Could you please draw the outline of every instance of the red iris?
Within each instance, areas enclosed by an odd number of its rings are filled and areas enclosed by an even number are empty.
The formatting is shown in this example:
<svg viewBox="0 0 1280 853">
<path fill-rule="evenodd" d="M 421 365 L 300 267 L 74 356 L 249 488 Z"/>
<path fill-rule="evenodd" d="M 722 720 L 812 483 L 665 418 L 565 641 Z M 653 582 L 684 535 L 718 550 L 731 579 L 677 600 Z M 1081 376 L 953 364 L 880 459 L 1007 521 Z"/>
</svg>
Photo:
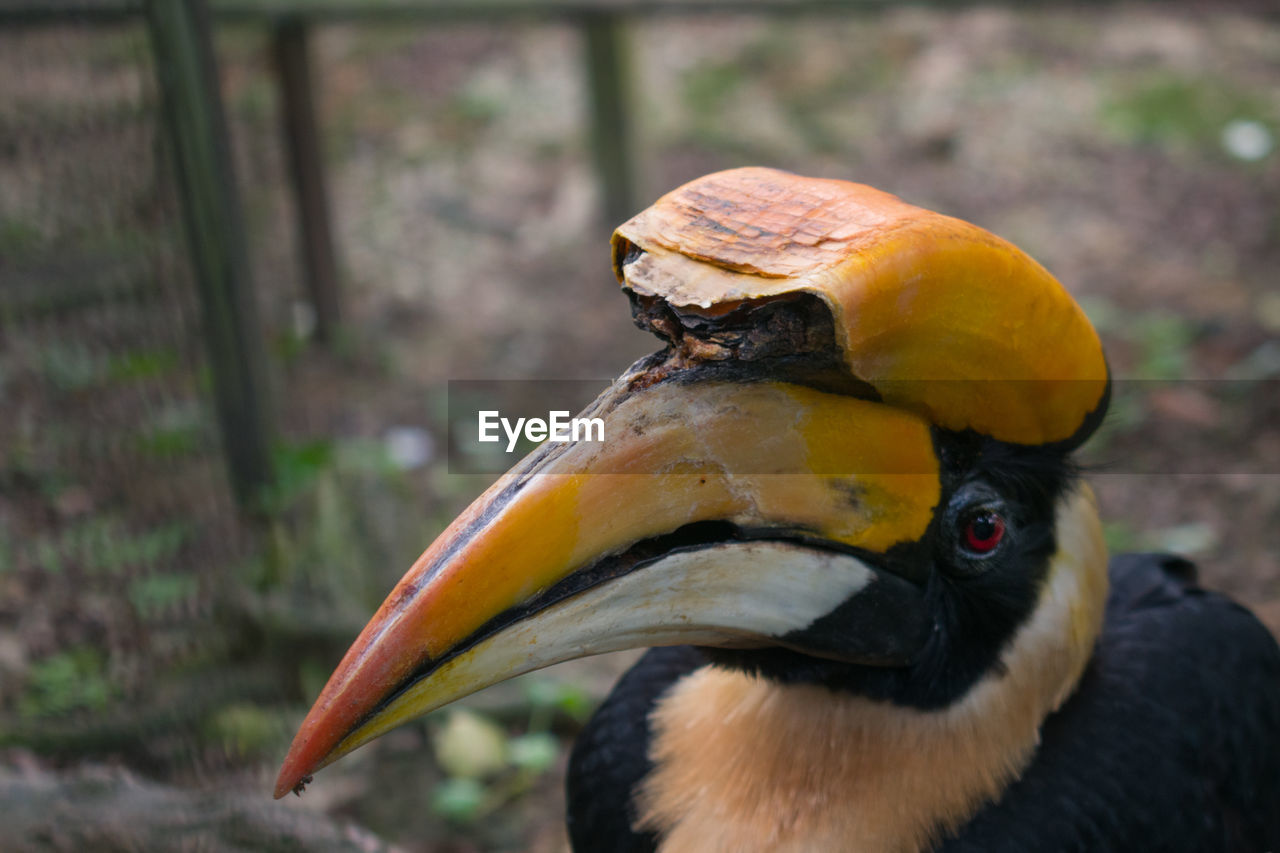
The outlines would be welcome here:
<svg viewBox="0 0 1280 853">
<path fill-rule="evenodd" d="M 967 549 L 978 554 L 987 554 L 995 550 L 1005 536 L 1006 526 L 1002 517 L 994 511 L 988 510 L 983 510 L 970 518 L 965 525 L 963 532 L 964 542 Z"/>
</svg>

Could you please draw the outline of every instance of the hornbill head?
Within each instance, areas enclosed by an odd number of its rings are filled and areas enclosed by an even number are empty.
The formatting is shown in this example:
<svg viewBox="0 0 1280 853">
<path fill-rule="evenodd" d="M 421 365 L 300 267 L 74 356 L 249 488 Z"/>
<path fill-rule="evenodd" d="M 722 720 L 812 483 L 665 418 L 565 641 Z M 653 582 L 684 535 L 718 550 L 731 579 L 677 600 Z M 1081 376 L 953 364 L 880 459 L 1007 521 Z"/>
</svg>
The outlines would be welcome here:
<svg viewBox="0 0 1280 853">
<path fill-rule="evenodd" d="M 1039 610 L 1056 608 L 1037 653 L 1054 658 L 1049 703 L 1060 702 L 1075 684 L 1099 629 L 1106 583 L 1092 502 L 1074 483 L 1067 455 L 1095 428 L 1106 407 L 1110 383 L 1099 339 L 1078 305 L 1049 273 L 1013 245 L 971 224 L 918 208 L 863 185 L 754 168 L 711 174 L 670 193 L 616 230 L 612 261 L 639 323 L 667 340 L 667 347 L 631 367 L 583 413 L 604 421 L 604 441 L 543 445 L 497 481 L 424 552 L 355 641 L 301 726 L 278 777 L 276 797 L 298 789 L 310 773 L 396 726 L 500 680 L 567 659 L 635 647 L 686 644 L 708 647 L 715 662 L 784 682 L 806 682 L 926 710 L 960 701 L 984 676 L 1010 664 L 1002 657 Z"/>
</svg>

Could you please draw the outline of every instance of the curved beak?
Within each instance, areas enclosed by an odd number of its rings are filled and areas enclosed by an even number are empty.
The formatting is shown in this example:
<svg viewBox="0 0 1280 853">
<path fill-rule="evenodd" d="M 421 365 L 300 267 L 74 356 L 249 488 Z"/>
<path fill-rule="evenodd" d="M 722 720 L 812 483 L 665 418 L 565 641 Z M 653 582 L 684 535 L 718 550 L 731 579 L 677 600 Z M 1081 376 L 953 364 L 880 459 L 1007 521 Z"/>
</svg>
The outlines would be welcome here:
<svg viewBox="0 0 1280 853">
<path fill-rule="evenodd" d="M 604 440 L 543 446 L 502 477 L 443 532 L 400 581 L 345 656 L 298 731 L 277 779 L 275 797 L 301 789 L 311 773 L 392 728 L 498 681 L 564 660 L 633 647 L 684 644 L 736 647 L 789 646 L 811 654 L 882 665 L 908 664 L 926 635 L 919 579 L 910 577 L 909 563 L 886 554 L 894 546 L 919 540 L 930 523 L 942 489 L 930 429 L 921 417 L 889 406 L 780 382 L 665 381 L 652 384 L 642 371 L 619 378 L 583 415 L 604 420 Z M 805 628 L 849 599 L 867 601 L 866 633 L 823 646 L 801 639 Z"/>
</svg>

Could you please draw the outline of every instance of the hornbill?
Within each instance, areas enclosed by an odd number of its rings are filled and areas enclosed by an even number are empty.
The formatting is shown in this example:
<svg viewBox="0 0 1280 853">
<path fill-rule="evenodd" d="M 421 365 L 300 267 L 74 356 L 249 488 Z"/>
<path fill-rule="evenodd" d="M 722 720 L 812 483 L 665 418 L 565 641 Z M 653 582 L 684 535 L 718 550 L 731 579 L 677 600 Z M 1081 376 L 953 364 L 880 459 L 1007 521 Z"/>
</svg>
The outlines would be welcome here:
<svg viewBox="0 0 1280 853">
<path fill-rule="evenodd" d="M 653 647 L 622 679 L 579 737 L 569 762 L 568 830 L 576 851 L 1280 850 L 1280 649 L 1248 611 L 1195 585 L 1194 566 L 1172 556 L 1107 556 L 1094 499 L 1069 456 L 1100 423 L 1112 389 L 1099 337 L 1077 304 L 1041 265 L 990 232 L 862 185 L 751 167 L 712 174 L 676 189 L 615 231 L 612 262 L 639 324 L 666 339 L 666 347 L 634 364 L 583 413 L 605 421 L 604 441 L 543 445 L 496 482 L 428 548 L 355 641 L 300 728 L 278 778 L 276 796 L 300 789 L 312 772 L 397 725 L 495 682 L 559 661 L 626 648 Z"/>
</svg>

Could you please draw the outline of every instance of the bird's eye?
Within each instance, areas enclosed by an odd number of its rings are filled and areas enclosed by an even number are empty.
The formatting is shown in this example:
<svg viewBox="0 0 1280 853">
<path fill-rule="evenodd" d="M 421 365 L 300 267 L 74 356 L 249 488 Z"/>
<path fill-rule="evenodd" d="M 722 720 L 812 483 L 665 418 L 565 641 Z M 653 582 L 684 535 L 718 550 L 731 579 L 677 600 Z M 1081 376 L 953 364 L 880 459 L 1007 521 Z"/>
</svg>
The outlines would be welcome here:
<svg viewBox="0 0 1280 853">
<path fill-rule="evenodd" d="M 980 557 L 990 555 L 999 547 L 1005 536 L 1006 526 L 1004 518 L 992 508 L 979 508 L 963 516 L 961 531 L 961 540 L 964 547 L 971 555 Z"/>
</svg>

